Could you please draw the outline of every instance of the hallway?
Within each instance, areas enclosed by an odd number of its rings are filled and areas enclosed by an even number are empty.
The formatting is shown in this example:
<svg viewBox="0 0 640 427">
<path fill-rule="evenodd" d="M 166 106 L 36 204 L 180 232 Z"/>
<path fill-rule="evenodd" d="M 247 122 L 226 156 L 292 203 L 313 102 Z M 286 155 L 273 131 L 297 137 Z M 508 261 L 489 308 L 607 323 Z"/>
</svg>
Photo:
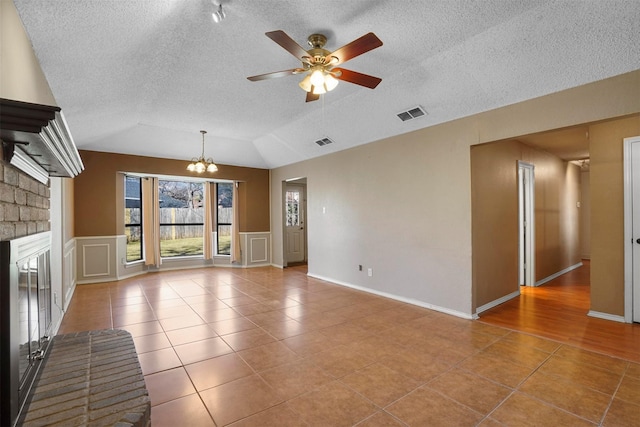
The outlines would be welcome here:
<svg viewBox="0 0 640 427">
<path fill-rule="evenodd" d="M 535 335 L 589 350 L 635 361 L 640 363 L 640 324 L 629 324 L 596 318 L 587 315 L 590 305 L 590 262 L 583 259 L 583 266 L 561 276 L 539 287 L 521 287 L 521 294 L 519 298 L 515 298 L 481 314 L 479 320 L 483 323 L 502 327 Z"/>
</svg>

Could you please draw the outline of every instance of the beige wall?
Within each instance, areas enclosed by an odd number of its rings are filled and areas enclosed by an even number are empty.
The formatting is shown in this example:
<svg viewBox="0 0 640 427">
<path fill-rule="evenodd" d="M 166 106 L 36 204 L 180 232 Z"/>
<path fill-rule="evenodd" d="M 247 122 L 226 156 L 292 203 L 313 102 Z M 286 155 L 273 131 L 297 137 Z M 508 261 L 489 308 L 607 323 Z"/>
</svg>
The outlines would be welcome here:
<svg viewBox="0 0 640 427">
<path fill-rule="evenodd" d="M 640 135 L 640 114 L 623 119 L 593 125 L 589 127 L 591 165 L 590 169 L 591 199 L 591 310 L 596 312 L 624 316 L 624 252 L 623 241 L 624 237 L 623 218 L 623 138 Z M 640 98 L 636 89 L 635 96 Z"/>
<path fill-rule="evenodd" d="M 518 290 L 519 283 L 518 276 L 519 231 L 518 222 L 518 160 L 534 165 L 535 196 L 535 268 L 534 281 L 540 281 L 579 263 L 580 223 L 577 203 L 580 199 L 580 175 L 578 167 L 544 151 L 533 148 L 514 140 L 471 146 L 472 240 L 473 260 L 472 264 L 474 296 L 474 306 L 477 308 L 506 296 Z"/>
<path fill-rule="evenodd" d="M 587 170 L 581 172 L 581 207 L 580 211 L 581 215 L 580 223 L 581 223 L 580 237 L 581 245 L 580 254 L 583 259 L 591 259 L 591 207 L 590 184 L 590 172 Z"/>
<path fill-rule="evenodd" d="M 47 105 L 57 105 L 50 88 L 32 48 L 31 43 L 26 33 L 12 0 L 0 0 L 0 97 L 2 98 Z"/>
<path fill-rule="evenodd" d="M 124 186 L 121 172 L 132 172 L 178 176 L 197 176 L 186 171 L 186 162 L 181 160 L 164 159 L 88 151 L 79 151 L 86 170 L 74 179 L 74 225 L 76 237 L 83 236 L 112 236 L 124 234 Z M 222 165 L 218 165 L 220 170 L 210 177 L 214 178 L 241 181 L 239 188 L 240 232 L 260 232 L 269 231 L 269 170 Z"/>
<path fill-rule="evenodd" d="M 274 264 L 283 265 L 282 181 L 298 177 L 307 177 L 308 201 L 308 245 L 310 274 L 344 284 L 388 295 L 455 314 L 470 317 L 476 308 L 472 295 L 471 169 L 470 164 L 470 147 L 477 144 L 513 138 L 523 135 L 601 120 L 640 112 L 640 71 L 631 73 L 447 123 L 430 127 L 322 157 L 274 169 L 271 173 L 271 209 Z M 366 268 L 373 268 L 373 277 L 367 277 Z M 364 273 L 357 270 L 358 263 L 365 267 Z M 474 289 L 479 296 L 485 291 Z"/>
</svg>

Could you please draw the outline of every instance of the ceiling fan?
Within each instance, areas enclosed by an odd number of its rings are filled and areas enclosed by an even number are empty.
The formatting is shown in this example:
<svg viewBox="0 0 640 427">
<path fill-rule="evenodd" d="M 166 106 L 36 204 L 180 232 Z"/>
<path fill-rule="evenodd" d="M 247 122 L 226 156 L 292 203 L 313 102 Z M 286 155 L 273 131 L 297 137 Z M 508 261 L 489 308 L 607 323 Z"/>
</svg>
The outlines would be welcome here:
<svg viewBox="0 0 640 427">
<path fill-rule="evenodd" d="M 362 54 L 381 46 L 382 42 L 375 34 L 371 32 L 332 52 L 324 49 L 327 39 L 323 34 L 313 34 L 308 37 L 309 50 L 304 49 L 282 30 L 278 30 L 264 33 L 270 38 L 302 62 L 301 67 L 248 77 L 249 81 L 257 81 L 287 76 L 290 75 L 307 73 L 306 77 L 298 85 L 307 92 L 306 102 L 315 101 L 323 94 L 334 89 L 340 80 L 359 85 L 373 89 L 381 82 L 380 78 L 342 68 L 337 66 Z"/>
</svg>

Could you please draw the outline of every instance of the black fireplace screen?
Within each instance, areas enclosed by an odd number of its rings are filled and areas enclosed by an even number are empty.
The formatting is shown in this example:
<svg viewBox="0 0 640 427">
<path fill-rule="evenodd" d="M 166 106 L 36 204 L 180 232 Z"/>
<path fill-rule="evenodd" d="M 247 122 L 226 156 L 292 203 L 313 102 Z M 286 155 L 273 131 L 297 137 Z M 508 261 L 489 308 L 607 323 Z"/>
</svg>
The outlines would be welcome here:
<svg viewBox="0 0 640 427">
<path fill-rule="evenodd" d="M 12 426 L 16 424 L 47 350 L 52 321 L 50 263 L 50 233 L 46 232 L 9 241 L 0 241 L 0 425 Z"/>
</svg>

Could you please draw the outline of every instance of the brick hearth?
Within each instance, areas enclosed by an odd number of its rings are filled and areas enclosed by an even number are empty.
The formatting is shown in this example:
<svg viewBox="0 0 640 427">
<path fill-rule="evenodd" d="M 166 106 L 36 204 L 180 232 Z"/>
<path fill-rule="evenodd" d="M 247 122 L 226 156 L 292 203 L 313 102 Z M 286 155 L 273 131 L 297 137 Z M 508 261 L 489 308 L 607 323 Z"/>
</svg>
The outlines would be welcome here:
<svg viewBox="0 0 640 427">
<path fill-rule="evenodd" d="M 120 330 L 101 330 L 79 333 L 66 334 L 54 337 L 49 355 L 26 412 L 24 427 L 30 427 L 61 424 L 67 425 L 108 426 L 112 425 L 122 427 L 128 426 L 145 427 L 150 426 L 150 401 L 132 338 L 128 332 Z"/>
</svg>

